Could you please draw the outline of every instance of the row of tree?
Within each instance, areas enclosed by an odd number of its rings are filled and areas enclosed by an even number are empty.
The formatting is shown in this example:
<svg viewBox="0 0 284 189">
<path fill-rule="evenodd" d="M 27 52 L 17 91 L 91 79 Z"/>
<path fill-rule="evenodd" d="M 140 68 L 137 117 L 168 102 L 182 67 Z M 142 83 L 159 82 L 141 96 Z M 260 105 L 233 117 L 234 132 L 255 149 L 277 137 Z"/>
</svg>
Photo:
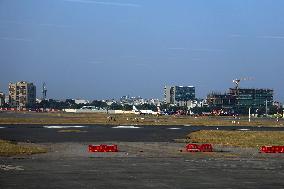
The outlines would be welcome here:
<svg viewBox="0 0 284 189">
<path fill-rule="evenodd" d="M 27 108 L 34 109 L 56 109 L 60 110 L 65 109 L 79 109 L 85 106 L 92 106 L 96 107 L 100 109 L 115 110 L 120 110 L 129 111 L 133 109 L 133 105 L 125 104 L 113 103 L 109 106 L 105 101 L 95 100 L 88 104 L 76 104 L 74 100 L 68 99 L 65 101 L 59 101 L 50 99 L 48 100 L 44 100 L 39 103 L 33 105 L 27 106 Z M 237 114 L 242 115 L 247 115 L 249 111 L 248 107 L 243 107 L 222 109 L 215 107 L 196 107 L 189 109 L 185 106 L 179 107 L 181 106 L 175 106 L 168 104 L 161 104 L 160 109 L 164 112 L 168 114 L 175 114 L 181 112 L 185 114 L 193 113 L 197 115 L 201 115 L 204 113 L 216 112 L 220 111 L 225 112 L 229 115 Z M 266 111 L 266 107 L 255 108 L 251 108 L 251 114 L 264 115 L 267 113 L 271 115 L 279 114 L 283 114 L 283 109 L 276 106 L 270 106 Z M 143 104 L 141 105 L 137 105 L 136 108 L 142 110 L 150 110 L 157 111 L 158 109 L 156 105 L 150 104 Z M 5 104 L 1 107 L 8 108 L 12 108 L 8 104 Z"/>
</svg>

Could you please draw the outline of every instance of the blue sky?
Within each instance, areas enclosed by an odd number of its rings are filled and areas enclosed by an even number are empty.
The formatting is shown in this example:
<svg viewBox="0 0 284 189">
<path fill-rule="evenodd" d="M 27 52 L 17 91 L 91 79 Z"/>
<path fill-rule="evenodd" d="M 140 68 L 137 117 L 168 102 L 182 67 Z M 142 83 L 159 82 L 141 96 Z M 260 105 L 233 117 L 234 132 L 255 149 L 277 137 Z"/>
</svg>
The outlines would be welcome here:
<svg viewBox="0 0 284 189">
<path fill-rule="evenodd" d="M 211 91 L 225 92 L 228 88 L 234 86 L 232 80 L 236 78 L 250 77 L 254 79 L 241 82 L 241 87 L 271 88 L 275 90 L 275 99 L 284 102 L 283 80 L 284 60 L 284 0 L 278 0 L 140 0 L 0 0 L 0 60 L 1 64 L 0 73 L 0 90 L 7 92 L 8 83 L 23 80 L 33 82 L 37 85 L 39 97 L 41 82 L 47 82 L 48 98 L 80 98 L 93 99 L 118 98 L 123 95 L 140 96 L 150 98 L 163 98 L 163 85 L 192 85 L 196 86 L 197 97 L 203 98 Z"/>
</svg>

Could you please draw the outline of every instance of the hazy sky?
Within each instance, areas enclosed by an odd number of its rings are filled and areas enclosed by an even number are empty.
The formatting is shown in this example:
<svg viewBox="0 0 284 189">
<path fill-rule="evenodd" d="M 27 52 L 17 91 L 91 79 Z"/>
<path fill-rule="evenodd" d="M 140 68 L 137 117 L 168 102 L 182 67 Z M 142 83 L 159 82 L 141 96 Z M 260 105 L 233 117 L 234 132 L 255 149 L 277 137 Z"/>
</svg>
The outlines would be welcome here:
<svg viewBox="0 0 284 189">
<path fill-rule="evenodd" d="M 7 92 L 8 83 L 23 80 L 36 83 L 38 96 L 40 96 L 41 83 L 46 81 L 48 90 L 48 97 L 57 99 L 68 98 L 80 98 L 93 99 L 116 98 L 125 95 L 162 98 L 164 85 L 192 85 L 196 86 L 197 97 L 204 98 L 208 92 L 213 91 L 225 92 L 228 88 L 234 86 L 231 80 L 247 76 L 255 79 L 241 82 L 241 87 L 271 88 L 275 90 L 275 100 L 284 101 L 284 0 L 278 0 L 106 0 L 0 0 L 0 90 Z"/>
</svg>

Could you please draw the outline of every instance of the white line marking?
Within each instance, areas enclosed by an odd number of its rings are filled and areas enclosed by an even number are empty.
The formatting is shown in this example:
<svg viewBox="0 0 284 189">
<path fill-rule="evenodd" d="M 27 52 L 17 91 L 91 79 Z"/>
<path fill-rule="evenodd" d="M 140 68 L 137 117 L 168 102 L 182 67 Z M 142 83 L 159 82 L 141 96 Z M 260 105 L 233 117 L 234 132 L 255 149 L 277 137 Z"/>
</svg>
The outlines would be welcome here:
<svg viewBox="0 0 284 189">
<path fill-rule="evenodd" d="M 186 125 L 183 126 L 189 127 L 193 125 L 186 124 Z"/>
<path fill-rule="evenodd" d="M 182 128 L 167 128 L 171 130 L 177 130 Z"/>
<path fill-rule="evenodd" d="M 0 129 L 4 129 L 6 127 L 0 127 Z"/>
<path fill-rule="evenodd" d="M 123 128 L 126 129 L 124 128 L 137 129 L 141 127 L 131 126 L 118 126 L 114 127 L 111 128 Z"/>
<path fill-rule="evenodd" d="M 249 131 L 251 129 L 237 129 L 240 131 Z"/>
<path fill-rule="evenodd" d="M 22 166 L 18 166 L 8 165 L 0 165 L 0 170 L 9 171 L 11 170 L 22 171 L 24 170 Z"/>
<path fill-rule="evenodd" d="M 86 126 L 43 126 L 44 128 L 53 129 L 59 129 L 72 128 L 82 128 Z"/>
</svg>

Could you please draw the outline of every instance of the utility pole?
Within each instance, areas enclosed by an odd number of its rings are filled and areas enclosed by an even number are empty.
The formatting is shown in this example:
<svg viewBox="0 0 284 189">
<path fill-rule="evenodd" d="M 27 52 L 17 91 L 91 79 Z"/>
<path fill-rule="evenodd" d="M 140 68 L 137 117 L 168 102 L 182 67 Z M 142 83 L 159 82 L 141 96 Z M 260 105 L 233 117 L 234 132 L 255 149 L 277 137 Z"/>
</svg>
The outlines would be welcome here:
<svg viewBox="0 0 284 189">
<path fill-rule="evenodd" d="M 251 107 L 249 107 L 249 122 L 251 122 Z"/>
<path fill-rule="evenodd" d="M 268 110 L 267 105 L 268 107 L 267 103 L 268 104 L 267 100 L 265 101 L 266 111 L 266 118 L 268 115 Z"/>
</svg>

